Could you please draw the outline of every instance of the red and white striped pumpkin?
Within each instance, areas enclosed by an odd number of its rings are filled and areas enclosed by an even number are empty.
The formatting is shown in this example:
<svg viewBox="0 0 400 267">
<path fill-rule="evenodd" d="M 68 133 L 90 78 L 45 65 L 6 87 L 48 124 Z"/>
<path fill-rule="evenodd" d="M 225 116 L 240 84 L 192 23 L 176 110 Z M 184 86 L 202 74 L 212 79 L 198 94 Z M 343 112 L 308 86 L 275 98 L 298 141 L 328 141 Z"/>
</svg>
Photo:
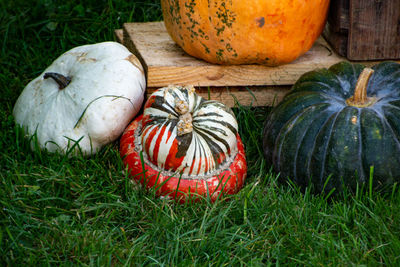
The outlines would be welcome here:
<svg viewBox="0 0 400 267">
<path fill-rule="evenodd" d="M 230 109 L 221 103 L 211 100 L 206 100 L 195 93 L 194 87 L 169 86 L 159 89 L 150 96 L 145 105 L 143 115 L 137 118 L 125 131 L 121 138 L 120 149 L 125 164 L 129 166 L 130 172 L 134 179 L 145 183 L 148 188 L 156 186 L 158 195 L 168 195 L 181 201 L 185 201 L 190 193 L 205 196 L 209 193 L 213 201 L 222 193 L 227 194 L 233 194 L 239 191 L 245 179 L 247 168 L 243 144 L 238 134 L 238 126 L 234 115 Z"/>
</svg>

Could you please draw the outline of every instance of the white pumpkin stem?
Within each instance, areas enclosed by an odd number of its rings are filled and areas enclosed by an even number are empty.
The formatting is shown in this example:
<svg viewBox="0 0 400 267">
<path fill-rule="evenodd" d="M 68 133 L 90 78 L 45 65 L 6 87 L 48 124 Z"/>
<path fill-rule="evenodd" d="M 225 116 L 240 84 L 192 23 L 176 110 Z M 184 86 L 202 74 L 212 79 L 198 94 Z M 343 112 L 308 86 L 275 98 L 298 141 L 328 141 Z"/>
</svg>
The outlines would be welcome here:
<svg viewBox="0 0 400 267">
<path fill-rule="evenodd" d="M 376 102 L 376 98 L 367 96 L 367 89 L 368 83 L 371 77 L 374 72 L 374 70 L 370 68 L 364 68 L 359 77 L 357 81 L 356 86 L 354 91 L 354 95 L 346 100 L 347 105 L 353 106 L 356 107 L 367 107 L 372 105 Z"/>
<path fill-rule="evenodd" d="M 68 86 L 68 85 L 71 81 L 71 78 L 67 76 L 65 76 L 61 74 L 53 72 L 48 72 L 44 74 L 43 78 L 46 79 L 51 78 L 55 81 L 56 81 L 59 86 L 59 90 L 61 90 Z"/>
</svg>

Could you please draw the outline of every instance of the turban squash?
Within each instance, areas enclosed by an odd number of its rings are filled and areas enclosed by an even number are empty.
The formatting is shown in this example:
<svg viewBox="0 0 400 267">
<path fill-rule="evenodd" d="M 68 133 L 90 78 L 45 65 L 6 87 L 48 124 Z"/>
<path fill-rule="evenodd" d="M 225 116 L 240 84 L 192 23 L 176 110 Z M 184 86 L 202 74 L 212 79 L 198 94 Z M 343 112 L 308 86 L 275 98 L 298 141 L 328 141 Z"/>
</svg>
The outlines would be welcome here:
<svg viewBox="0 0 400 267">
<path fill-rule="evenodd" d="M 335 189 L 339 192 L 346 188 L 354 191 L 360 185 L 370 182 L 371 176 L 375 188 L 389 187 L 400 180 L 400 64 L 393 62 L 385 62 L 375 65 L 372 69 L 366 68 L 360 64 L 352 64 L 345 61 L 332 66 L 328 69 L 321 69 L 309 72 L 300 77 L 293 87 L 291 91 L 278 106 L 273 109 L 266 121 L 263 134 L 263 147 L 267 161 L 274 166 L 275 171 L 280 173 L 284 179 L 289 178 L 302 186 L 313 185 L 316 190 L 328 192 Z"/>
<path fill-rule="evenodd" d="M 273 66 L 287 63 L 292 61 L 309 50 L 322 31 L 325 24 L 329 2 L 328 0 L 312 0 L 304 1 L 282 0 L 254 0 L 250 1 L 234 0 L 214 0 L 204 1 L 182 0 L 161 0 L 164 21 L 166 28 L 172 39 L 190 55 L 212 63 L 223 64 L 250 64 L 255 63 Z"/>
<path fill-rule="evenodd" d="M 238 133 L 238 126 L 234 115 L 229 108 L 218 102 L 204 99 L 197 95 L 193 87 L 170 86 L 159 89 L 150 96 L 145 105 L 143 115 L 134 120 L 127 128 L 120 139 L 120 152 L 124 162 L 128 166 L 131 175 L 134 179 L 143 183 L 149 188 L 156 188 L 159 195 L 172 197 L 182 203 L 190 198 L 198 200 L 200 196 L 210 196 L 213 201 L 223 194 L 233 194 L 239 191 L 245 179 L 247 168 L 243 145 Z"/>
</svg>

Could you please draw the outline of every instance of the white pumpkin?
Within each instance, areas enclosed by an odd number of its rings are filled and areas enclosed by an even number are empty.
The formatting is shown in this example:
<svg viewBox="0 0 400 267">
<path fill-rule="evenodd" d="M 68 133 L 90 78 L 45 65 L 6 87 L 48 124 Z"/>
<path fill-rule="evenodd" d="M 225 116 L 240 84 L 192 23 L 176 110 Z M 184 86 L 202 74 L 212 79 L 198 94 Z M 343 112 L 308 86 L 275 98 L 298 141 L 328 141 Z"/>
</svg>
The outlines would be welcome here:
<svg viewBox="0 0 400 267">
<path fill-rule="evenodd" d="M 121 44 L 114 42 L 105 42 L 96 44 L 77 47 L 68 51 L 55 60 L 43 73 L 28 84 L 19 97 L 14 107 L 13 114 L 17 123 L 23 127 L 30 136 L 35 135 L 40 148 L 45 148 L 49 151 L 65 153 L 73 147 L 77 152 L 78 146 L 73 146 L 77 142 L 81 151 L 85 155 L 93 154 L 106 144 L 116 140 L 121 134 L 127 125 L 138 112 L 142 106 L 146 84 L 144 71 L 138 59 Z"/>
</svg>

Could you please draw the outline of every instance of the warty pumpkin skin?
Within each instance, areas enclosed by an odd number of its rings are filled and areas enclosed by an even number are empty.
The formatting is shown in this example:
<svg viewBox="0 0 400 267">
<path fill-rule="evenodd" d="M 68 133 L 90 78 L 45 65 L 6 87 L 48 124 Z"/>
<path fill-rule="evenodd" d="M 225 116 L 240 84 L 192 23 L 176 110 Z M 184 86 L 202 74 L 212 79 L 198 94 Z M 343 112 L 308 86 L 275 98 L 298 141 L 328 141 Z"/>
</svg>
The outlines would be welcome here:
<svg viewBox="0 0 400 267">
<path fill-rule="evenodd" d="M 287 0 L 256 0 L 252 1 L 232 0 L 215 0 L 205 1 L 183 0 L 161 0 L 164 20 L 167 30 L 173 40 L 189 54 L 195 57 L 200 58 L 212 63 L 223 64 L 263 64 L 272 66 L 284 64 L 292 61 L 309 50 L 322 31 L 325 24 L 329 4 L 329 0 L 303 0 L 299 1 Z"/>
<path fill-rule="evenodd" d="M 151 188 L 157 188 L 157 195 L 168 196 L 182 202 L 190 198 L 199 200 L 199 196 L 205 197 L 209 195 L 214 202 L 221 194 L 234 194 L 240 190 L 245 180 L 247 169 L 243 144 L 238 134 L 235 116 L 229 108 L 218 102 L 210 100 L 205 100 L 196 94 L 193 87 L 169 86 L 158 90 L 151 95 L 145 104 L 143 115 L 134 120 L 125 131 L 121 138 L 120 145 L 120 153 L 133 178 Z"/>
<path fill-rule="evenodd" d="M 355 190 L 358 184 L 368 183 L 372 166 L 374 187 L 386 187 L 400 181 L 400 64 L 392 62 L 384 62 L 373 67 L 374 72 L 371 77 L 366 88 L 368 95 L 368 100 L 364 105 L 354 106 L 351 102 L 359 75 L 363 69 L 363 65 L 344 62 L 332 66 L 328 69 L 320 69 L 305 74 L 296 82 L 291 91 L 278 106 L 274 108 L 267 118 L 263 134 L 263 147 L 266 159 L 284 179 L 289 178 L 304 187 L 312 183 L 318 192 L 324 191 L 328 192 L 334 188 L 339 192 L 345 187 L 351 190 Z"/>
</svg>

